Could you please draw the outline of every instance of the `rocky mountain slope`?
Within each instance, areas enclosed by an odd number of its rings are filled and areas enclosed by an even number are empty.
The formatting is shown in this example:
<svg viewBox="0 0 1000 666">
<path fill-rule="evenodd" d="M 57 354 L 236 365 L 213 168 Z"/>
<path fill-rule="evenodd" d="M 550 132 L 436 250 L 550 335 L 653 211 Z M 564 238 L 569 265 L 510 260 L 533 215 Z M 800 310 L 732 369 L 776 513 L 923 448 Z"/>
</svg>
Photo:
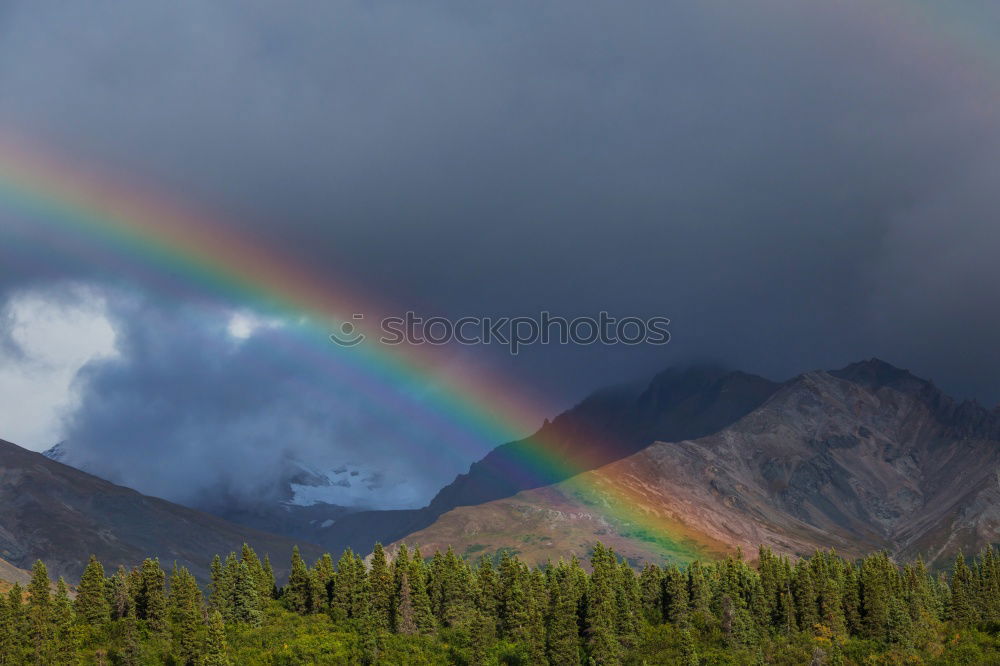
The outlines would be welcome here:
<svg viewBox="0 0 1000 666">
<path fill-rule="evenodd" d="M 0 557 L 0 593 L 6 593 L 14 583 L 19 583 L 23 586 L 27 584 L 30 580 L 31 574 L 29 571 L 16 567 Z"/>
<path fill-rule="evenodd" d="M 283 466 L 275 470 L 271 492 L 256 495 L 248 494 L 240 497 L 222 496 L 209 497 L 189 507 L 250 528 L 282 535 L 297 541 L 314 542 L 323 536 L 326 528 L 336 520 L 360 509 L 328 503 L 324 498 L 334 486 L 344 481 L 336 476 L 358 473 L 345 468 L 326 472 L 312 469 L 298 461 L 289 458 Z M 99 465 L 95 465 L 70 442 L 62 441 L 42 452 L 45 457 L 102 478 Z"/>
<path fill-rule="evenodd" d="M 679 559 L 741 548 L 752 554 L 761 542 L 785 553 L 802 554 L 817 548 L 834 548 L 852 556 L 881 548 L 906 557 L 922 556 L 932 562 L 1000 540 L 1000 413 L 970 402 L 956 403 L 928 382 L 875 359 L 832 372 L 812 372 L 787 382 L 756 409 L 712 435 L 672 442 L 660 441 L 632 455 L 565 482 L 477 506 L 458 508 L 441 516 L 434 524 L 407 537 L 406 542 L 428 550 L 452 544 L 467 555 L 512 547 L 534 561 L 571 554 L 585 555 L 596 540 L 608 542 L 636 561 Z M 623 500 L 637 520 L 618 518 Z"/>
<path fill-rule="evenodd" d="M 566 457 L 586 469 L 592 469 L 635 453 L 654 441 L 701 437 L 728 425 L 761 405 L 777 389 L 778 384 L 758 376 L 706 366 L 666 370 L 642 388 L 624 387 L 599 391 L 545 425 L 532 437 L 498 447 L 439 492 L 427 507 L 415 510 L 365 511 L 339 517 L 326 529 L 313 532 L 315 541 L 334 552 L 349 546 L 358 552 L 369 552 L 375 542 L 389 543 L 432 524 L 437 518 L 456 507 L 481 504 L 514 495 L 522 490 L 541 487 L 564 480 L 568 475 L 564 471 L 552 470 L 542 473 L 522 462 L 535 456 L 531 451 L 541 445 L 551 455 Z"/>
<path fill-rule="evenodd" d="M 291 540 L 233 524 L 210 515 L 138 493 L 0 440 L 0 557 L 16 567 L 28 569 L 37 558 L 45 561 L 52 576 L 63 576 L 72 583 L 77 580 L 91 553 L 96 554 L 107 568 L 123 564 L 132 566 L 148 556 L 157 556 L 166 568 L 176 561 L 204 580 L 212 555 L 239 549 L 244 541 L 251 543 L 261 556 L 268 552 L 279 577 L 287 565 L 294 544 Z M 316 557 L 321 553 L 318 547 L 303 542 L 301 546 L 304 557 Z"/>
</svg>

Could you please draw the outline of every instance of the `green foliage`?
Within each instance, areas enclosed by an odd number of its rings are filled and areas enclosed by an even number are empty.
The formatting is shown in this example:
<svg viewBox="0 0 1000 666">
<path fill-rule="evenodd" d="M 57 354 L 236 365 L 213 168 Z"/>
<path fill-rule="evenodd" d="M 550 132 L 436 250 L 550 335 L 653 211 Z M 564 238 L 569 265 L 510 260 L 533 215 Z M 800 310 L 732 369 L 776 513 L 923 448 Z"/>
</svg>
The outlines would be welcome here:
<svg viewBox="0 0 1000 666">
<path fill-rule="evenodd" d="M 74 604 L 76 612 L 85 623 L 92 624 L 97 624 L 109 618 L 110 614 L 107 591 L 107 582 L 103 567 L 95 555 L 91 555 L 77 588 L 77 594 Z"/>
<path fill-rule="evenodd" d="M 368 565 L 350 550 L 335 561 L 326 555 L 310 567 L 293 551 L 290 581 L 276 596 L 268 559 L 260 560 L 250 547 L 212 562 L 208 601 L 191 573 L 174 565 L 167 585 L 158 561 L 148 559 L 131 571 L 121 568 L 108 580 L 95 557 L 88 563 L 73 602 L 65 582 L 51 583 L 44 564 L 36 562 L 27 591 L 18 585 L 0 599 L 0 664 L 167 664 L 178 666 L 241 664 L 511 664 L 569 666 L 577 664 L 824 664 L 829 666 L 909 663 L 956 664 L 1000 663 L 1000 557 L 990 548 L 973 560 L 957 558 L 951 575 L 932 576 L 921 561 L 899 566 L 881 552 L 852 563 L 832 553 L 818 553 L 795 562 L 762 548 L 753 566 L 739 557 L 685 567 L 648 565 L 638 574 L 607 547 L 595 545 L 588 575 L 576 560 L 532 569 L 508 552 L 502 553 L 497 567 L 487 558 L 474 567 L 450 550 L 427 561 L 402 545 L 391 563 L 384 549 L 377 548 Z"/>
</svg>

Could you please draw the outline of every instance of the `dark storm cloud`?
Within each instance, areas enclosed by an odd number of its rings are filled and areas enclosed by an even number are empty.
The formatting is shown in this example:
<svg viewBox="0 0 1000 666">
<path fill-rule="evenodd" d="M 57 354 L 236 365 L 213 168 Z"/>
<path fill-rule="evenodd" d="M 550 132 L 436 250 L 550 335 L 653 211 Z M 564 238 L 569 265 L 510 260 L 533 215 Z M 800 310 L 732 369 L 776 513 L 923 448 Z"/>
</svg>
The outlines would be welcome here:
<svg viewBox="0 0 1000 666">
<path fill-rule="evenodd" d="M 673 341 L 667 348 L 533 347 L 512 360 L 494 349 L 482 354 L 549 403 L 562 406 L 591 388 L 689 359 L 709 357 L 777 377 L 876 354 L 936 380 L 951 392 L 995 402 L 1000 396 L 1000 318 L 991 293 L 998 280 L 998 82 L 996 64 L 906 3 L 809 3 L 774 1 L 752 3 L 708 2 L 299 2 L 68 3 L 57 10 L 34 2 L 8 3 L 0 18 L 0 124 L 11 132 L 35 137 L 215 208 L 311 269 L 428 314 L 532 314 L 544 308 L 566 316 L 596 313 L 671 317 Z M 107 368 L 90 376 L 93 397 L 143 386 L 149 359 L 129 355 L 117 374 Z M 232 419 L 225 390 L 205 390 L 187 418 L 209 429 Z M 150 442 L 205 438 L 171 425 L 182 412 L 149 413 Z M 57 272 L 39 258 L 0 269 L 6 281 L 35 282 Z M 326 446 L 334 425 L 316 414 L 300 418 L 301 436 Z M 76 432 L 112 436 L 109 410 L 103 422 L 84 410 Z M 211 361 L 188 346 L 169 346 L 180 368 Z M 281 430 L 280 409 L 268 423 L 247 423 L 247 431 Z M 998 17 L 979 7 L 979 25 L 996 25 Z M 950 4 L 960 24 L 965 4 Z"/>
<path fill-rule="evenodd" d="M 250 504 L 288 499 L 289 483 L 298 483 L 304 472 L 315 472 L 331 478 L 325 501 L 349 505 L 407 506 L 419 502 L 463 470 L 469 456 L 483 453 L 489 444 L 470 436 L 453 449 L 455 433 L 431 425 L 419 430 L 397 404 L 379 404 L 354 386 L 334 358 L 327 360 L 303 349 L 317 333 L 286 324 L 281 328 L 259 328 L 246 338 L 235 338 L 227 332 L 227 319 L 217 311 L 199 306 L 151 307 L 145 301 L 119 294 L 115 320 L 120 357 L 91 363 L 77 379 L 86 386 L 82 403 L 67 423 L 67 460 L 105 477 L 175 501 L 202 506 L 218 506 L 223 500 Z M 340 472 L 358 475 L 366 473 L 365 482 L 356 488 L 346 479 L 335 479 Z M 381 479 L 391 480 L 391 486 L 373 494 Z M 420 405 L 420 394 L 408 396 Z"/>
</svg>

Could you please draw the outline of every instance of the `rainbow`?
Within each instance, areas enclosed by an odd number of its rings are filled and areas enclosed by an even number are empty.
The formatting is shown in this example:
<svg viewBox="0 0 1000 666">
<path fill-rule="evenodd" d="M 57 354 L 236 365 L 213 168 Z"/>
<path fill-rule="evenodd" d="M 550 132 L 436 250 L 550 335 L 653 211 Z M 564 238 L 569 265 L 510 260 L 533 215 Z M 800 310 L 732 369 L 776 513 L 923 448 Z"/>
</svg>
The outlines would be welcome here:
<svg viewBox="0 0 1000 666">
<path fill-rule="evenodd" d="M 360 312 L 370 321 L 392 310 L 354 289 L 348 290 L 303 269 L 299 264 L 236 230 L 234 226 L 122 181 L 98 175 L 92 167 L 84 169 L 21 142 L 0 141 L 0 207 L 14 212 L 47 242 L 66 242 L 69 251 L 94 244 L 146 278 L 158 278 L 161 284 L 182 284 L 190 291 L 287 318 L 309 322 L 299 334 L 306 342 L 298 350 L 307 362 L 335 359 L 337 377 L 346 386 L 405 413 L 414 423 L 446 433 L 454 455 L 468 456 L 473 443 L 490 447 L 535 433 L 528 447 L 519 447 L 513 472 L 542 483 L 554 477 L 571 477 L 563 484 L 564 492 L 615 524 L 676 559 L 689 559 L 702 554 L 680 522 L 657 515 L 628 490 L 603 488 L 579 474 L 597 466 L 585 458 L 564 459 L 538 428 L 547 416 L 539 406 L 523 400 L 518 391 L 494 377 L 439 372 L 440 351 L 430 346 L 389 346 L 369 342 L 348 348 L 331 344 L 327 335 Z"/>
<path fill-rule="evenodd" d="M 8 137 L 0 137 L 0 206 L 46 234 L 45 241 L 78 258 L 98 247 L 101 261 L 115 256 L 117 265 L 167 288 L 177 288 L 296 320 L 306 318 L 297 352 L 304 363 L 335 361 L 338 379 L 349 389 L 362 392 L 377 404 L 386 404 L 412 418 L 415 424 L 443 433 L 452 454 L 467 459 L 471 451 L 531 435 L 531 446 L 519 448 L 515 472 L 543 481 L 554 476 L 570 476 L 562 485 L 565 494 L 596 510 L 626 534 L 634 534 L 675 559 L 689 559 L 720 546 L 702 541 L 680 522 L 660 514 L 635 492 L 581 472 L 594 468 L 594 462 L 580 457 L 567 459 L 558 454 L 557 444 L 537 429 L 547 415 L 543 407 L 523 398 L 523 392 L 493 376 L 440 370 L 439 353 L 432 347 L 391 347 L 369 343 L 346 349 L 329 343 L 326 335 L 362 312 L 369 322 L 397 312 L 344 281 L 335 282 L 312 272 L 222 220 L 178 203 L 173 197 L 147 191 L 119 177 L 112 178 Z M 996 73 L 995 41 L 986 23 L 945 8 L 942 3 L 918 0 L 912 3 L 866 5 L 866 21 L 876 33 L 895 34 L 902 48 L 919 59 L 942 57 L 961 76 L 989 76 Z M 31 233 L 19 234 L 15 225 L 4 223 L 0 235 L 5 243 L 25 242 Z M 361 330 L 377 338 L 376 330 Z"/>
</svg>

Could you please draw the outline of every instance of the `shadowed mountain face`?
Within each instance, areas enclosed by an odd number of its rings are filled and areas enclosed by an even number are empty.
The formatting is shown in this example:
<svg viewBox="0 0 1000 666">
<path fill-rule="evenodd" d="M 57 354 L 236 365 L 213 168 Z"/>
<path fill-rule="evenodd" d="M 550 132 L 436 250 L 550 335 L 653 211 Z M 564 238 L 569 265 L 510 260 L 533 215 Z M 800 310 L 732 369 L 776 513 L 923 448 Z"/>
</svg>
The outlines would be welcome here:
<svg viewBox="0 0 1000 666">
<path fill-rule="evenodd" d="M 229 523 L 213 516 L 138 493 L 0 440 L 0 557 L 16 567 L 29 569 L 35 559 L 43 559 L 52 577 L 63 576 L 72 583 L 78 580 L 90 554 L 96 554 L 106 568 L 136 565 L 146 557 L 157 557 L 166 569 L 174 562 L 187 567 L 202 580 L 206 579 L 212 555 L 238 551 L 244 542 L 250 543 L 261 557 L 268 553 L 279 577 L 285 574 L 293 545 L 291 540 Z M 301 544 L 304 557 L 318 557 L 320 549 L 309 544 Z"/>
<path fill-rule="evenodd" d="M 624 387 L 599 391 L 545 425 L 532 437 L 500 446 L 439 492 L 427 508 L 415 510 L 387 511 L 365 511 L 344 516 L 325 530 L 317 531 L 315 540 L 334 552 L 346 547 L 368 553 L 376 541 L 388 543 L 428 526 L 443 514 L 457 507 L 481 504 L 511 496 L 523 490 L 541 487 L 565 480 L 573 472 L 563 469 L 540 469 L 525 462 L 534 459 L 533 450 L 543 449 L 545 456 L 580 462 L 582 471 L 627 457 L 655 441 L 701 437 L 723 428 L 761 405 L 779 386 L 761 377 L 702 366 L 664 372 L 654 378 L 644 390 Z"/>
<path fill-rule="evenodd" d="M 597 539 L 610 543 L 635 560 L 655 561 L 740 547 L 752 553 L 761 542 L 785 553 L 802 554 L 817 548 L 834 548 L 852 556 L 883 548 L 905 557 L 922 556 L 932 562 L 1000 540 L 1000 414 L 971 402 L 956 403 L 925 381 L 875 359 L 832 372 L 812 372 L 785 383 L 763 404 L 722 430 L 701 438 L 656 443 L 628 457 L 582 475 L 569 487 L 563 484 L 522 492 L 513 497 L 445 513 L 435 524 L 405 539 L 428 552 L 451 543 L 470 554 L 512 545 L 531 560 L 585 553 Z M 680 538 L 667 543 L 633 538 L 642 526 L 608 521 L 598 505 L 614 501 L 623 487 L 628 490 L 630 502 Z M 584 501 L 574 489 L 582 486 L 596 491 Z"/>
</svg>

